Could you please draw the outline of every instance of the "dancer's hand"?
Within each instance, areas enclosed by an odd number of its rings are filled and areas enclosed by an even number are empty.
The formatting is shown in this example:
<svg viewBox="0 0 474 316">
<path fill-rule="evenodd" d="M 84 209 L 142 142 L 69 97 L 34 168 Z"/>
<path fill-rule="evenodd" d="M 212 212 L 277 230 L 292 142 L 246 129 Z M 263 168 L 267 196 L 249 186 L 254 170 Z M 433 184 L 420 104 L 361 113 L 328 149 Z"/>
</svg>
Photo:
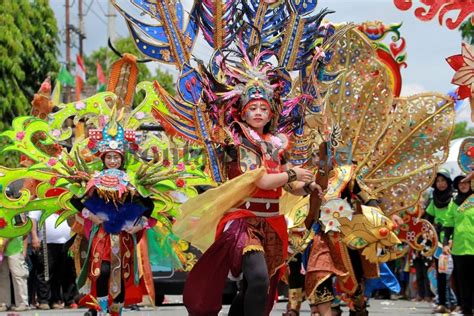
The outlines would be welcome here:
<svg viewBox="0 0 474 316">
<path fill-rule="evenodd" d="M 86 208 L 84 207 L 81 213 L 83 218 L 88 219 L 94 223 L 94 224 L 99 225 L 103 223 L 104 221 L 104 220 L 91 212 Z"/>
<path fill-rule="evenodd" d="M 474 164 L 472 165 L 470 165 L 470 166 L 473 171 L 470 172 L 465 178 L 460 181 L 463 182 L 468 182 L 472 180 L 474 180 Z"/>
<path fill-rule="evenodd" d="M 296 175 L 296 179 L 297 181 L 301 181 L 306 183 L 310 182 L 314 180 L 314 176 L 312 172 L 306 169 L 297 166 L 292 168 L 295 171 Z"/>
<path fill-rule="evenodd" d="M 451 253 L 451 249 L 449 245 L 447 245 L 443 247 L 443 254 L 448 255 L 452 254 Z"/>
<path fill-rule="evenodd" d="M 404 223 L 402 218 L 398 215 L 397 214 L 393 214 L 391 217 L 392 220 L 394 224 L 395 228 L 397 228 Z"/>
<path fill-rule="evenodd" d="M 326 191 L 322 189 L 320 185 L 313 181 L 310 185 L 310 190 L 314 192 L 315 191 L 317 190 L 318 191 L 318 195 L 320 199 L 323 199 L 324 195 L 325 195 Z"/>
<path fill-rule="evenodd" d="M 91 213 L 89 217 L 89 218 L 94 224 L 99 225 L 103 223 L 104 221 L 104 220 L 96 215 Z"/>
<path fill-rule="evenodd" d="M 83 171 L 77 170 L 72 174 L 72 175 L 65 177 L 69 179 L 81 181 L 82 180 L 89 180 L 91 176 L 87 173 Z"/>
<path fill-rule="evenodd" d="M 41 242 L 39 238 L 36 236 L 32 236 L 31 245 L 34 251 L 39 251 L 41 246 Z"/>
<path fill-rule="evenodd" d="M 140 225 L 136 225 L 125 229 L 126 232 L 133 235 L 134 234 L 135 234 L 141 231 L 144 228 Z"/>
</svg>

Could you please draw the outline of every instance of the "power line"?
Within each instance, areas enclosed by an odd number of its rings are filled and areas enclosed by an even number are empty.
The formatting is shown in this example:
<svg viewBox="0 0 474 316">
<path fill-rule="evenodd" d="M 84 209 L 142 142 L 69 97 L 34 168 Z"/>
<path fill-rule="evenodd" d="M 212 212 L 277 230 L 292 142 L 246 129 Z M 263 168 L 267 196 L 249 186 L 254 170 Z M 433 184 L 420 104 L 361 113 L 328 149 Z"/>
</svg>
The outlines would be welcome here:
<svg viewBox="0 0 474 316">
<path fill-rule="evenodd" d="M 105 17 L 106 16 L 109 14 L 107 13 L 106 12 L 102 6 L 99 0 L 98 4 L 99 8 Z"/>
<path fill-rule="evenodd" d="M 107 22 L 101 17 L 103 16 L 101 16 L 94 11 L 93 10 L 91 11 L 99 20 L 100 21 L 105 25 L 107 25 Z"/>
<path fill-rule="evenodd" d="M 86 12 L 85 11 L 84 16 L 88 16 L 87 15 L 89 12 L 91 8 L 93 3 L 94 3 L 94 0 L 91 0 L 91 1 L 87 7 Z"/>
</svg>

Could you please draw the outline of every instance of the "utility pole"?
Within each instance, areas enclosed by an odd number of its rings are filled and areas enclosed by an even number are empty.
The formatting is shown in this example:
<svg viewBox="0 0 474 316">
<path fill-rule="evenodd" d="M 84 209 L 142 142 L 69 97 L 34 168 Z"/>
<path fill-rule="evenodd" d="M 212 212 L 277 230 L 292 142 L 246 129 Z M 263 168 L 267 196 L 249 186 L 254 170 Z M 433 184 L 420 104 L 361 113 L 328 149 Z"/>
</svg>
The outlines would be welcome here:
<svg viewBox="0 0 474 316">
<path fill-rule="evenodd" d="M 71 70 L 71 63 L 70 48 L 71 44 L 70 31 L 70 2 L 69 0 L 65 0 L 65 13 L 66 33 L 65 31 L 66 37 L 65 41 L 66 47 L 66 66 L 68 71 L 70 72 Z M 67 86 L 66 91 L 66 102 L 69 102 L 71 99 L 71 88 Z"/>
<path fill-rule="evenodd" d="M 66 40 L 65 38 L 66 44 L 66 63 L 68 71 L 72 70 L 71 69 L 71 64 L 70 47 L 71 43 L 70 32 L 70 5 L 69 0 L 65 0 L 65 16 L 66 30 L 65 35 L 66 33 Z"/>
<path fill-rule="evenodd" d="M 83 40 L 87 37 L 85 36 L 84 23 L 83 4 L 83 0 L 78 0 L 78 20 L 79 26 L 77 27 L 74 25 L 69 25 L 69 29 L 70 31 L 75 33 L 78 37 L 78 41 L 79 53 L 80 56 L 83 56 Z"/>
<path fill-rule="evenodd" d="M 108 8 L 107 21 L 108 37 L 112 43 L 114 43 L 116 39 L 116 30 L 115 28 L 116 24 L 115 19 L 116 21 L 116 11 L 112 3 L 112 1 L 108 1 Z M 109 61 L 107 57 L 106 62 L 107 68 L 109 65 Z"/>
<path fill-rule="evenodd" d="M 78 8 L 79 26 L 79 30 L 78 34 L 79 38 L 79 53 L 82 58 L 83 55 L 83 41 L 85 38 L 84 26 L 83 11 L 83 0 L 78 0 Z"/>
</svg>

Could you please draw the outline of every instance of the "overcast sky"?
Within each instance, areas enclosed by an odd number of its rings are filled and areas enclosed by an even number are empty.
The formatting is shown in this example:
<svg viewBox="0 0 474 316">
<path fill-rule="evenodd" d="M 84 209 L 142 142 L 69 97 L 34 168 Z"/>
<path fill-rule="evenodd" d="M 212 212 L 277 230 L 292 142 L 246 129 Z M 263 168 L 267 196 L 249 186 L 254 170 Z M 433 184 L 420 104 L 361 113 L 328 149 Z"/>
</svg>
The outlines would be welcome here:
<svg viewBox="0 0 474 316">
<path fill-rule="evenodd" d="M 414 10 L 421 1 L 414 1 L 415 7 L 407 11 L 401 11 L 396 8 L 392 0 L 318 0 L 318 9 L 327 7 L 337 12 L 327 17 L 331 22 L 351 22 L 360 23 L 366 21 L 379 20 L 387 24 L 403 22 L 401 32 L 406 41 L 407 62 L 408 67 L 402 70 L 403 85 L 402 96 L 427 91 L 435 91 L 445 93 L 454 88 L 450 82 L 454 72 L 445 61 L 446 57 L 460 53 L 461 45 L 461 38 L 459 30 L 450 30 L 445 26 L 438 25 L 437 16 L 433 21 L 423 22 L 415 18 Z M 101 47 L 107 45 L 107 0 L 83 0 L 84 4 L 86 41 L 83 43 L 86 54 Z M 65 9 L 63 0 L 50 0 L 51 5 L 57 17 L 59 29 L 64 33 L 65 23 Z M 117 13 L 116 20 L 116 31 L 120 37 L 129 36 L 127 28 L 121 15 Z M 206 61 L 208 52 L 206 43 L 201 41 L 196 44 L 194 54 Z M 457 113 L 457 120 L 464 120 L 469 121 L 469 106 L 466 102 Z M 72 5 L 71 12 L 71 23 L 77 25 L 77 0 L 70 0 Z M 72 56 L 76 55 L 78 47 L 72 49 Z M 191 0 L 185 0 L 185 10 L 190 8 L 186 5 Z M 168 69 L 173 72 L 172 68 L 161 67 L 158 63 L 157 67 Z M 64 44 L 61 44 L 61 52 L 65 51 Z M 454 15 L 448 13 L 447 17 L 454 17 Z"/>
</svg>

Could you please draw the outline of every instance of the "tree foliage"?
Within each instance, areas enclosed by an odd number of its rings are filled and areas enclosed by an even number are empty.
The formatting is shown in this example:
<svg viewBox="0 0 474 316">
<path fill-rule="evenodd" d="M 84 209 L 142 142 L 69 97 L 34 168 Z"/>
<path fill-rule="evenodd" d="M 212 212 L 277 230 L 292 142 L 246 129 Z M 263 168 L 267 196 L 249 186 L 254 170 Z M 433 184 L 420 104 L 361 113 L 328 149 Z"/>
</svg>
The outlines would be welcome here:
<svg viewBox="0 0 474 316">
<path fill-rule="evenodd" d="M 48 0 L 8 0 L 0 2 L 0 118 L 0 131 L 7 129 L 15 117 L 29 113 L 34 93 L 38 90 L 42 82 L 47 76 L 57 73 L 60 65 L 57 61 L 59 37 L 56 20 Z M 18 160 L 18 155 L 10 153 L 9 155 L 0 155 L 0 164 L 9 167 L 17 166 Z M 0 137 L 0 151 L 7 143 L 7 139 Z"/>
<path fill-rule="evenodd" d="M 472 24 L 471 23 L 471 19 L 469 19 L 467 20 L 461 24 L 460 29 L 462 37 L 465 40 L 472 45 L 474 45 L 474 25 Z"/>
<path fill-rule="evenodd" d="M 113 63 L 120 58 L 111 50 L 106 47 L 102 47 L 97 50 L 93 51 L 89 56 L 85 56 L 84 60 L 86 71 L 87 83 L 90 85 L 97 85 L 98 81 L 96 70 L 96 65 L 97 61 L 100 63 L 104 71 L 104 75 L 108 78 L 108 72 Z M 145 63 L 138 63 L 139 73 L 138 82 L 145 81 L 150 81 L 157 80 L 163 88 L 173 95 L 175 94 L 174 84 L 174 80 L 172 75 L 157 68 L 154 75 L 153 75 L 148 67 Z M 114 48 L 121 53 L 129 53 L 138 56 L 142 56 L 134 44 L 132 38 L 118 38 L 113 44 Z"/>
<path fill-rule="evenodd" d="M 48 0 L 17 0 L 13 1 L 0 1 L 0 54 L 0 74 L 2 79 L 0 83 L 0 130 L 7 128 L 15 117 L 29 113 L 31 99 L 45 78 L 50 74 L 56 73 L 60 67 L 57 61 L 58 50 L 57 45 L 59 41 L 58 30 L 55 17 Z"/>
<path fill-rule="evenodd" d="M 455 139 L 470 136 L 474 135 L 474 127 L 468 127 L 467 124 L 469 124 L 465 121 L 463 121 L 455 124 L 454 130 L 452 135 L 452 139 Z"/>
</svg>

